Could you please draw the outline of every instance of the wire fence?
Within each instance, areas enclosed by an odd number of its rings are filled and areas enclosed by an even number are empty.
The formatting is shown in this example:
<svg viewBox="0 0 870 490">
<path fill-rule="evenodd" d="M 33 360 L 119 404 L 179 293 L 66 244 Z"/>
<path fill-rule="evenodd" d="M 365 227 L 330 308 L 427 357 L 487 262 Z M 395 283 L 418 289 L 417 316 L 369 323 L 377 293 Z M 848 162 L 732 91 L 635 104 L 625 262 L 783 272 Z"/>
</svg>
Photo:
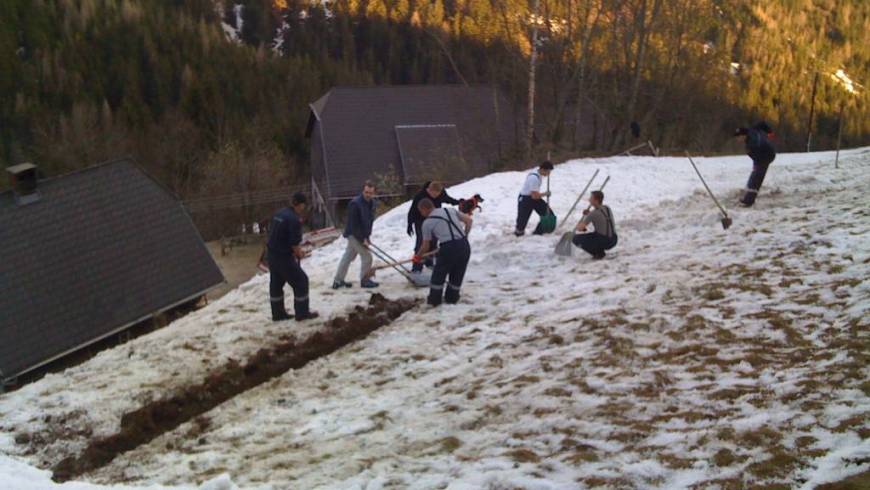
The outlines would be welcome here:
<svg viewBox="0 0 870 490">
<path fill-rule="evenodd" d="M 289 202 L 292 195 L 296 192 L 305 192 L 311 190 L 307 184 L 297 186 L 285 187 L 238 193 L 228 194 L 191 199 L 183 202 L 189 212 L 193 214 L 214 211 L 282 202 Z"/>
<path fill-rule="evenodd" d="M 297 185 L 292 186 L 196 198 L 182 201 L 200 233 L 206 241 L 216 240 L 225 237 L 264 232 L 271 216 L 278 208 L 288 205 L 294 192 L 310 192 L 309 185 Z"/>
</svg>

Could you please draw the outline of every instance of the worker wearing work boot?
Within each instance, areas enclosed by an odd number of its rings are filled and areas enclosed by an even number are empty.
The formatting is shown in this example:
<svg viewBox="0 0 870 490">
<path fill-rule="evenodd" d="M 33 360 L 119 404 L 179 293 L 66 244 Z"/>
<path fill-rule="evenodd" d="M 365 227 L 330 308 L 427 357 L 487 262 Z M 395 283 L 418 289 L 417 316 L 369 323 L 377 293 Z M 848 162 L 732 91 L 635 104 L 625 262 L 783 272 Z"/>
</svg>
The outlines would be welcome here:
<svg viewBox="0 0 870 490">
<path fill-rule="evenodd" d="M 543 182 L 543 178 L 549 176 L 554 167 L 552 163 L 548 161 L 544 161 L 534 171 L 527 175 L 522 188 L 518 197 L 518 210 L 516 224 L 516 228 L 514 233 L 517 237 L 524 235 L 526 226 L 533 211 L 537 213 L 540 218 L 552 213 L 552 211 L 543 197 L 549 197 L 549 191 L 545 192 L 541 192 L 541 187 Z M 535 229 L 534 234 L 543 234 L 540 223 Z"/>
<path fill-rule="evenodd" d="M 744 207 L 750 207 L 754 204 L 769 167 L 776 157 L 776 150 L 770 139 L 774 132 L 767 123 L 762 121 L 750 128 L 738 128 L 735 132 L 735 137 L 743 137 L 747 154 L 753 160 L 753 169 L 750 175 L 745 193 L 739 203 Z"/>
<path fill-rule="evenodd" d="M 340 261 L 334 280 L 332 288 L 337 289 L 344 287 L 351 287 L 350 283 L 345 280 L 351 262 L 359 255 L 361 259 L 360 278 L 361 288 L 374 288 L 380 286 L 367 275 L 371 268 L 373 260 L 372 255 L 368 247 L 374 219 L 374 196 L 376 191 L 375 184 L 370 181 L 365 181 L 361 194 L 349 202 L 347 210 L 347 222 L 343 235 L 347 240 L 347 247 Z"/>
<path fill-rule="evenodd" d="M 575 231 L 580 232 L 573 237 L 573 243 L 592 255 L 593 259 L 599 260 L 605 257 L 605 251 L 611 249 L 616 246 L 618 239 L 615 229 L 612 212 L 609 206 L 603 205 L 604 195 L 602 191 L 593 191 L 590 196 L 589 201 L 593 211 L 585 210 L 584 216 L 576 226 Z M 594 231 L 586 233 L 589 223 L 593 225 Z"/>
<path fill-rule="evenodd" d="M 469 260 L 471 251 L 467 236 L 472 224 L 472 218 L 452 208 L 436 208 L 432 200 L 425 198 L 418 203 L 418 210 L 425 219 L 422 226 L 422 243 L 414 258 L 414 263 L 422 263 L 424 255 L 430 250 L 431 244 L 436 241 L 440 244 L 430 282 L 430 291 L 427 302 L 434 307 L 444 302 L 451 304 L 457 303 L 460 297 L 460 291 Z"/>
<path fill-rule="evenodd" d="M 273 322 L 294 318 L 286 312 L 284 301 L 284 285 L 289 283 L 293 290 L 295 315 L 297 322 L 318 317 L 318 313 L 309 310 L 309 278 L 301 268 L 300 261 L 305 255 L 300 245 L 302 241 L 302 223 L 301 218 L 306 206 L 306 196 L 302 193 L 297 193 L 292 196 L 291 207 L 280 210 L 272 217 L 267 245 L 270 276 L 270 299 Z"/>
<path fill-rule="evenodd" d="M 420 213 L 418 209 L 419 202 L 427 198 L 431 200 L 436 208 L 440 208 L 443 203 L 454 205 L 458 205 L 460 201 L 448 195 L 440 182 L 431 181 L 424 184 L 422 188 L 414 197 L 411 203 L 407 218 L 407 232 L 409 236 L 416 235 L 414 251 L 418 250 L 422 242 L 422 225 L 424 218 Z M 430 268 L 433 264 L 432 259 L 426 257 L 426 260 L 422 263 L 412 265 L 412 272 L 418 273 L 422 272 L 424 265 Z M 437 248 L 437 243 L 431 243 L 431 248 Z"/>
</svg>

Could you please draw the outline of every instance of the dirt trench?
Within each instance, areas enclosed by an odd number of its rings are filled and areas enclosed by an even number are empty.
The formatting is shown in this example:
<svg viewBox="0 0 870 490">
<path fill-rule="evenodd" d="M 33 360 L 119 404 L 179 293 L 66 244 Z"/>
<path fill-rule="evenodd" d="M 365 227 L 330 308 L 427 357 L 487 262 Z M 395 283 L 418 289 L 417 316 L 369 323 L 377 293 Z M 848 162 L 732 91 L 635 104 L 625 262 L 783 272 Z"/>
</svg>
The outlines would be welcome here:
<svg viewBox="0 0 870 490">
<path fill-rule="evenodd" d="M 390 300 L 379 294 L 372 294 L 367 307 L 358 306 L 346 316 L 332 319 L 325 323 L 325 328 L 298 344 L 292 337 L 285 338 L 281 343 L 260 350 L 243 365 L 236 361 L 231 361 L 213 372 L 203 383 L 186 387 L 170 397 L 152 402 L 136 410 L 123 415 L 119 431 L 113 435 L 91 441 L 80 455 L 67 457 L 52 467 L 54 481 L 64 482 L 107 465 L 117 456 L 140 446 L 212 409 L 230 399 L 291 370 L 301 368 L 311 361 L 330 354 L 388 324 L 419 303 L 417 299 Z"/>
</svg>

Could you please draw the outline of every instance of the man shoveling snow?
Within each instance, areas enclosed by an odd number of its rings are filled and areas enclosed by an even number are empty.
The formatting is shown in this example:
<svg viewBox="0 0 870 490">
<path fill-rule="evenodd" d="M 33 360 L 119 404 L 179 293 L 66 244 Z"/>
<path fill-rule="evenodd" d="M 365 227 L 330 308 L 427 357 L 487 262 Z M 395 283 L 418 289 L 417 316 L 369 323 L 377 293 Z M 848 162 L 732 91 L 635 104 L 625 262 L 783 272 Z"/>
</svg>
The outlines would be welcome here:
<svg viewBox="0 0 870 490">
<path fill-rule="evenodd" d="M 754 203 L 765 177 L 768 167 L 774 160 L 776 156 L 776 150 L 769 138 L 774 132 L 766 122 L 762 121 L 751 128 L 738 128 L 734 136 L 743 137 L 748 155 L 753 160 L 753 169 L 749 178 L 745 195 L 740 202 L 745 207 L 751 207 Z"/>
<path fill-rule="evenodd" d="M 414 263 L 422 263 L 424 255 L 429 251 L 432 242 L 437 240 L 440 245 L 431 279 L 428 303 L 434 306 L 440 305 L 443 301 L 449 304 L 458 303 L 460 291 L 470 257 L 471 250 L 467 236 L 472 224 L 472 218 L 451 208 L 436 208 L 431 200 L 423 198 L 418 205 L 419 213 L 425 217 L 422 228 L 422 244 L 414 259 Z M 445 280 L 447 284 L 447 289 L 444 293 Z M 464 224 L 464 229 L 460 228 L 459 223 Z"/>
</svg>

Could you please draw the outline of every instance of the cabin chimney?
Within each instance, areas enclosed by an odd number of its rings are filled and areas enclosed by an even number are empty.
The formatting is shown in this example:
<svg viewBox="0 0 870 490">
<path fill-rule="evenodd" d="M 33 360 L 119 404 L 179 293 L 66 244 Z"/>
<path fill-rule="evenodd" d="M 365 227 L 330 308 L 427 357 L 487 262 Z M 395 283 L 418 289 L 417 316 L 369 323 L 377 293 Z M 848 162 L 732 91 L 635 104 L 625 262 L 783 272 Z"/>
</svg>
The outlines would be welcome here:
<svg viewBox="0 0 870 490">
<path fill-rule="evenodd" d="M 38 170 L 37 166 L 31 163 L 23 163 L 6 168 L 6 170 L 10 177 L 10 183 L 14 193 L 17 204 L 21 206 L 36 202 L 41 198 L 37 188 L 38 182 Z"/>
</svg>

